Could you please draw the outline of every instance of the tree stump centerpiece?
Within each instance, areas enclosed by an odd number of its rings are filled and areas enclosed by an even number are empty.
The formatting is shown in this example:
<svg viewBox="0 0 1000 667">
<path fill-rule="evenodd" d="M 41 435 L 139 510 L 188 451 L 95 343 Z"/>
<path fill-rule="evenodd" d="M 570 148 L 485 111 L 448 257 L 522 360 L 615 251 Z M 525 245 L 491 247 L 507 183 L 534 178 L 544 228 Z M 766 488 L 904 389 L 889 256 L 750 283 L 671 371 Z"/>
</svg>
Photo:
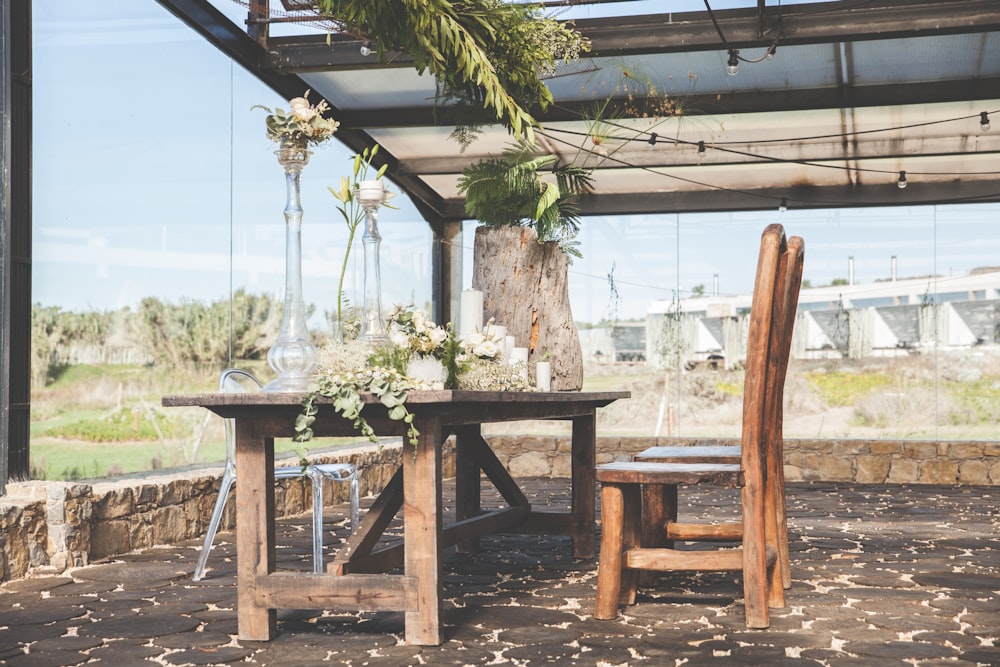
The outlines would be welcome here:
<svg viewBox="0 0 1000 667">
<path fill-rule="evenodd" d="M 537 361 L 545 360 L 551 362 L 551 390 L 578 390 L 582 388 L 583 376 L 582 349 L 570 306 L 568 290 L 568 271 L 569 259 L 556 241 L 538 242 L 535 231 L 528 226 L 478 227 L 475 236 L 472 287 L 483 292 L 484 319 L 494 318 L 495 322 L 506 327 L 508 335 L 514 335 L 518 345 L 529 348 L 529 368 L 532 373 Z"/>
</svg>

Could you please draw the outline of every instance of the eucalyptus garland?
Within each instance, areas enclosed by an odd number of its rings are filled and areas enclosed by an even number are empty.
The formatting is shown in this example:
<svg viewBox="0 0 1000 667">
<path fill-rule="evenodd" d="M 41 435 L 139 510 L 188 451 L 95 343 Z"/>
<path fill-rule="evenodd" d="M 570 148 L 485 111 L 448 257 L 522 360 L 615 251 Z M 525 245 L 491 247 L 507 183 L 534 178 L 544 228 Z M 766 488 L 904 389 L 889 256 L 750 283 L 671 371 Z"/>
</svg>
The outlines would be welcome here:
<svg viewBox="0 0 1000 667">
<path fill-rule="evenodd" d="M 333 375 L 318 375 L 303 403 L 303 412 L 296 418 L 294 442 L 305 442 L 313 437 L 312 427 L 318 410 L 317 401 L 324 397 L 330 399 L 335 412 L 353 423 L 354 428 L 371 441 L 377 442 L 376 432 L 361 414 L 365 404 L 361 397 L 361 392 L 369 392 L 378 398 L 381 404 L 387 408 L 390 419 L 404 422 L 407 426 L 406 435 L 407 441 L 416 448 L 419 432 L 413 424 L 414 416 L 405 406 L 407 392 L 416 388 L 417 384 L 395 369 L 382 366 L 374 366 L 359 371 Z"/>
</svg>

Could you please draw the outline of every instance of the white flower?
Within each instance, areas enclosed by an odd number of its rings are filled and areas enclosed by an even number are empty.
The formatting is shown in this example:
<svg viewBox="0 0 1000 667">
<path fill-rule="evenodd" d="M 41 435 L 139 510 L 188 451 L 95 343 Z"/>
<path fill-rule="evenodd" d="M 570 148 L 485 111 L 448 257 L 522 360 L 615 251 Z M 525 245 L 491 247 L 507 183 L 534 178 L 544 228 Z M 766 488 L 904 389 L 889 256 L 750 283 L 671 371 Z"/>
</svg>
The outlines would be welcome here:
<svg viewBox="0 0 1000 667">
<path fill-rule="evenodd" d="M 307 122 L 318 115 L 317 110 L 311 106 L 305 98 L 301 97 L 290 99 L 289 103 L 292 113 L 297 120 L 301 122 Z"/>
<path fill-rule="evenodd" d="M 429 331 L 429 337 L 432 343 L 436 346 L 443 344 L 448 339 L 448 332 L 444 329 L 440 327 L 435 327 Z"/>
<path fill-rule="evenodd" d="M 397 329 L 389 331 L 389 336 L 390 340 L 394 346 L 401 349 L 405 349 L 409 347 L 409 338 L 405 332 Z"/>
<path fill-rule="evenodd" d="M 463 346 L 467 349 L 473 349 L 485 341 L 484 336 L 480 333 L 476 332 L 472 332 L 465 335 L 463 339 Z"/>
<path fill-rule="evenodd" d="M 500 353 L 500 348 L 494 340 L 488 339 L 489 340 L 484 340 L 473 348 L 473 354 L 482 358 L 496 358 Z"/>
</svg>

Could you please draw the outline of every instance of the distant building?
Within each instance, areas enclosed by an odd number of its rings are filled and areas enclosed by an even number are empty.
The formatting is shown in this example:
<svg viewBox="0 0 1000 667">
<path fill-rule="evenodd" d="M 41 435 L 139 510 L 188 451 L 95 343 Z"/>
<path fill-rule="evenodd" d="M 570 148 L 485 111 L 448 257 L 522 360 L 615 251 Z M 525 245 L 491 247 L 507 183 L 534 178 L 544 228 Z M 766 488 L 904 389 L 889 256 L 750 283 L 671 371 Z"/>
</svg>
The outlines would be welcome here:
<svg viewBox="0 0 1000 667">
<path fill-rule="evenodd" d="M 856 358 L 912 354 L 933 346 L 956 349 L 970 346 L 1000 344 L 1000 270 L 989 269 L 958 277 L 923 277 L 866 284 L 803 288 L 800 293 L 792 351 L 795 358 Z M 742 361 L 746 347 L 747 316 L 750 306 L 751 294 L 724 297 L 697 298 L 653 302 L 647 311 L 646 334 L 646 360 L 661 366 L 677 359 L 689 365 L 708 361 L 731 366 Z"/>
</svg>

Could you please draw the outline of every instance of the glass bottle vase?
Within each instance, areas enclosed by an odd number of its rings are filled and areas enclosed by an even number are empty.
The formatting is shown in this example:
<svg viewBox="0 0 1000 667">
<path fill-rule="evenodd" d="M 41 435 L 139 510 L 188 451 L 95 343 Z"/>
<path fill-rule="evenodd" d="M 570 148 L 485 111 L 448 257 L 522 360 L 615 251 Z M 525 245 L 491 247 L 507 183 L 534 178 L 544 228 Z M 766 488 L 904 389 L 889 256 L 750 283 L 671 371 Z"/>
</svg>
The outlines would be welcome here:
<svg viewBox="0 0 1000 667">
<path fill-rule="evenodd" d="M 377 210 L 385 200 L 385 193 L 381 181 L 361 181 L 357 192 L 359 201 L 365 213 L 365 228 L 362 238 L 364 258 L 363 302 L 359 340 L 374 348 L 388 343 L 389 339 L 383 318 L 381 303 L 380 244 L 382 239 L 377 224 Z"/>
<path fill-rule="evenodd" d="M 277 378 L 263 387 L 263 391 L 284 392 L 304 392 L 307 388 L 317 361 L 317 350 L 310 340 L 310 336 L 307 328 L 302 288 L 301 265 L 301 230 L 302 210 L 300 202 L 300 174 L 312 153 L 303 145 L 284 141 L 275 153 L 285 173 L 287 198 L 284 213 L 286 228 L 285 294 L 283 316 L 278 339 L 268 352 L 267 359 L 270 366 L 277 374 Z"/>
</svg>

